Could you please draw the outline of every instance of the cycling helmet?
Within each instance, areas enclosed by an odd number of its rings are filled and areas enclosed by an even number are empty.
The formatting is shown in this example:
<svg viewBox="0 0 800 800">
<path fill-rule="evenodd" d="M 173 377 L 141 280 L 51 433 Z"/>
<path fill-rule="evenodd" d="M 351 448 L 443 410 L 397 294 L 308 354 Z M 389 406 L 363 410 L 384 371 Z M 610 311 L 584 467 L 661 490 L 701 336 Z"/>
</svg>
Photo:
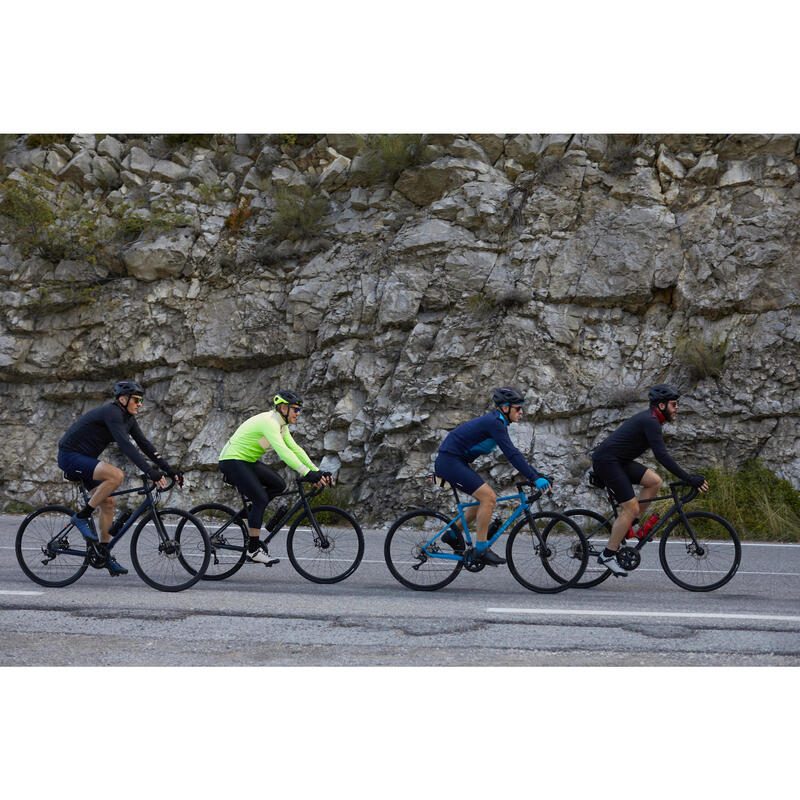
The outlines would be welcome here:
<svg viewBox="0 0 800 800">
<path fill-rule="evenodd" d="M 508 404 L 519 404 L 524 403 L 524 397 L 518 390 L 512 387 L 502 387 L 494 390 L 492 398 L 495 405 L 498 406 Z"/>
<path fill-rule="evenodd" d="M 115 398 L 125 395 L 135 395 L 144 396 L 144 388 L 137 381 L 119 381 L 114 386 L 113 393 Z"/>
<path fill-rule="evenodd" d="M 301 407 L 303 406 L 303 402 L 300 396 L 294 392 L 288 390 L 286 391 L 282 391 L 275 395 L 273 401 L 275 406 L 284 403 Z"/>
<path fill-rule="evenodd" d="M 648 393 L 648 397 L 651 405 L 657 405 L 657 404 L 679 399 L 680 393 L 672 386 L 668 384 L 659 384 L 651 387 Z"/>
</svg>

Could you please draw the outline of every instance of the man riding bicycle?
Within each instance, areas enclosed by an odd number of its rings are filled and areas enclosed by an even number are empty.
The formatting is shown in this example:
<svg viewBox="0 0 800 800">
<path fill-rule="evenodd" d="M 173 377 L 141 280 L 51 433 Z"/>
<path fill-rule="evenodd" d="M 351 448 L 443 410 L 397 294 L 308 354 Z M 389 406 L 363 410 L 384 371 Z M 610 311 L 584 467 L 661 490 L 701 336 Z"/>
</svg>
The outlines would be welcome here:
<svg viewBox="0 0 800 800">
<path fill-rule="evenodd" d="M 182 474 L 161 457 L 142 432 L 135 418 L 143 404 L 144 388 L 137 381 L 119 381 L 113 387 L 114 400 L 84 414 L 73 423 L 58 443 L 58 463 L 68 480 L 81 481 L 91 493 L 88 504 L 72 517 L 72 522 L 85 538 L 94 541 L 98 539 L 88 522 L 95 509 L 100 508 L 98 523 L 100 544 L 104 546 L 110 539 L 109 529 L 114 517 L 114 498 L 109 496 L 121 486 L 124 476 L 122 470 L 106 462 L 97 460 L 99 456 L 113 440 L 117 443 L 125 456 L 162 489 L 167 485 L 166 474 L 182 484 Z M 107 566 L 113 574 L 128 574 L 126 570 L 109 553 Z M 142 457 L 142 452 L 158 466 L 153 467 Z"/>
<path fill-rule="evenodd" d="M 497 494 L 469 465 L 477 458 L 490 452 L 498 446 L 512 465 L 540 490 L 545 491 L 550 489 L 550 483 L 535 470 L 511 441 L 507 429 L 510 424 L 518 422 L 523 413 L 524 396 L 517 390 L 509 387 L 503 387 L 494 390 L 493 399 L 496 409 L 487 414 L 464 423 L 451 431 L 440 446 L 434 468 L 436 476 L 476 499 L 480 505 L 470 507 L 464 515 L 468 524 L 477 518 L 475 554 L 484 563 L 495 566 L 505 563 L 505 559 L 497 555 L 489 548 L 487 540 L 490 521 L 497 501 Z M 456 551 L 464 548 L 459 536 L 451 530 L 442 536 L 442 540 Z"/>
<path fill-rule="evenodd" d="M 332 485 L 331 473 L 319 471 L 305 452 L 293 439 L 289 430 L 289 424 L 295 424 L 303 406 L 303 400 L 294 391 L 281 391 L 273 397 L 273 410 L 250 417 L 237 428 L 220 453 L 218 467 L 228 480 L 252 502 L 248 516 L 249 536 L 247 557 L 249 561 L 271 566 L 280 560 L 270 556 L 266 544 L 259 539 L 265 509 L 270 501 L 286 489 L 285 481 L 277 472 L 258 460 L 265 452 L 274 451 L 285 464 L 298 472 L 303 481 L 319 486 Z"/>
<path fill-rule="evenodd" d="M 673 422 L 677 414 L 679 392 L 669 384 L 659 384 L 650 388 L 648 395 L 650 408 L 636 414 L 621 425 L 594 449 L 592 457 L 592 469 L 596 478 L 613 492 L 620 506 L 620 512 L 615 522 L 603 553 L 598 556 L 598 563 L 608 568 L 616 576 L 627 576 L 628 572 L 617 563 L 616 556 L 619 546 L 629 529 L 638 520 L 641 506 L 657 495 L 663 481 L 657 473 L 634 460 L 650 449 L 661 464 L 681 480 L 704 492 L 708 490 L 708 484 L 703 475 L 686 473 L 670 455 L 663 440 L 662 427 L 666 422 Z M 634 495 L 633 483 L 643 487 L 637 499 Z"/>
</svg>

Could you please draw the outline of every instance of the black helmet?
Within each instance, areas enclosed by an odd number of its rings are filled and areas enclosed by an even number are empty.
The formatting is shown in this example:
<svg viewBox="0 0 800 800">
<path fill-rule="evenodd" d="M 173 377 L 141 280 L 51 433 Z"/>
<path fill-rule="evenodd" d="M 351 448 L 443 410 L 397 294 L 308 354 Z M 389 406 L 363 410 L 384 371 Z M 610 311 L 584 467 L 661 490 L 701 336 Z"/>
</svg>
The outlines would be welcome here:
<svg viewBox="0 0 800 800">
<path fill-rule="evenodd" d="M 492 398 L 495 405 L 498 406 L 508 404 L 518 404 L 524 402 L 524 396 L 516 389 L 512 387 L 501 387 L 494 390 Z"/>
<path fill-rule="evenodd" d="M 651 405 L 656 405 L 663 402 L 665 403 L 672 400 L 678 400 L 681 394 L 672 386 L 668 384 L 659 384 L 651 387 L 649 391 L 648 396 Z"/>
<path fill-rule="evenodd" d="M 144 396 L 144 388 L 137 381 L 119 381 L 114 386 L 113 393 L 115 398 L 125 395 L 135 395 Z"/>
<path fill-rule="evenodd" d="M 284 403 L 301 407 L 303 406 L 303 402 L 300 396 L 292 391 L 288 390 L 286 391 L 281 391 L 275 395 L 273 401 L 275 406 Z"/>
</svg>

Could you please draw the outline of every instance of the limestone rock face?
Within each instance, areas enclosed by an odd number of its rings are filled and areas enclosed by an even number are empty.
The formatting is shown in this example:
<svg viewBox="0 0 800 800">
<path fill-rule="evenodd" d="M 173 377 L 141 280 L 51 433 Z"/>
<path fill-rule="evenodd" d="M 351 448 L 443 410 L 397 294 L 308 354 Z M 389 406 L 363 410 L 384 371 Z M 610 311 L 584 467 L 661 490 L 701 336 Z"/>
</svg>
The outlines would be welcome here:
<svg viewBox="0 0 800 800">
<path fill-rule="evenodd" d="M 585 480 L 592 447 L 645 403 L 649 385 L 674 381 L 683 393 L 680 417 L 664 431 L 676 460 L 694 472 L 713 463 L 733 467 L 754 456 L 800 488 L 800 195 L 798 135 L 442 134 L 425 138 L 429 159 L 377 179 L 365 155 L 368 135 L 216 136 L 218 151 L 188 146 L 168 152 L 159 137 L 75 135 L 70 141 L 27 150 L 22 139 L 4 155 L 5 178 L 18 183 L 39 169 L 50 197 L 87 204 L 110 230 L 127 206 L 128 236 L 92 260 L 68 260 L 43 247 L 23 255 L 20 230 L 0 225 L 0 460 L 0 502 L 66 502 L 72 496 L 55 463 L 57 441 L 76 416 L 106 400 L 116 379 L 134 376 L 148 388 L 140 425 L 167 456 L 187 470 L 191 487 L 177 504 L 234 499 L 215 469 L 224 442 L 243 419 L 265 409 L 277 388 L 295 388 L 307 401 L 295 436 L 318 464 L 335 472 L 358 517 L 388 520 L 409 506 L 437 502 L 427 479 L 439 444 L 452 427 L 488 410 L 493 387 L 516 384 L 528 398 L 524 422 L 512 428 L 512 439 L 537 468 L 556 477 L 559 506 L 592 504 Z M 494 486 L 509 487 L 514 470 L 497 452 L 474 465 Z M 181 214 L 180 228 L 151 227 L 165 208 Z M 122 464 L 113 446 L 103 456 Z"/>
</svg>

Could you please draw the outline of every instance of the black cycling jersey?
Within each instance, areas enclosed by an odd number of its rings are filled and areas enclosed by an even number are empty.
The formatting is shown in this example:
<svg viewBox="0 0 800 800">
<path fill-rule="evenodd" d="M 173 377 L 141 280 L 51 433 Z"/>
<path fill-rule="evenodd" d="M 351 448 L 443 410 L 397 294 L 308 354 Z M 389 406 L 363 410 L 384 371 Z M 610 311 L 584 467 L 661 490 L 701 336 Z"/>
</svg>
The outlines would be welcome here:
<svg viewBox="0 0 800 800">
<path fill-rule="evenodd" d="M 145 454 L 164 471 L 167 462 L 160 458 L 154 447 L 144 435 L 134 417 L 115 401 L 93 409 L 80 417 L 71 425 L 59 442 L 59 449 L 79 453 L 96 459 L 112 441 L 116 441 L 124 454 L 145 473 L 150 470 L 150 466 L 133 443 L 132 438 Z"/>
<path fill-rule="evenodd" d="M 690 475 L 681 468 L 670 455 L 664 443 L 662 432 L 662 424 L 659 419 L 656 410 L 651 408 L 635 415 L 622 424 L 593 450 L 593 460 L 600 462 L 630 462 L 642 455 L 647 449 L 651 449 L 656 459 L 667 469 L 683 481 L 689 481 Z"/>
</svg>

